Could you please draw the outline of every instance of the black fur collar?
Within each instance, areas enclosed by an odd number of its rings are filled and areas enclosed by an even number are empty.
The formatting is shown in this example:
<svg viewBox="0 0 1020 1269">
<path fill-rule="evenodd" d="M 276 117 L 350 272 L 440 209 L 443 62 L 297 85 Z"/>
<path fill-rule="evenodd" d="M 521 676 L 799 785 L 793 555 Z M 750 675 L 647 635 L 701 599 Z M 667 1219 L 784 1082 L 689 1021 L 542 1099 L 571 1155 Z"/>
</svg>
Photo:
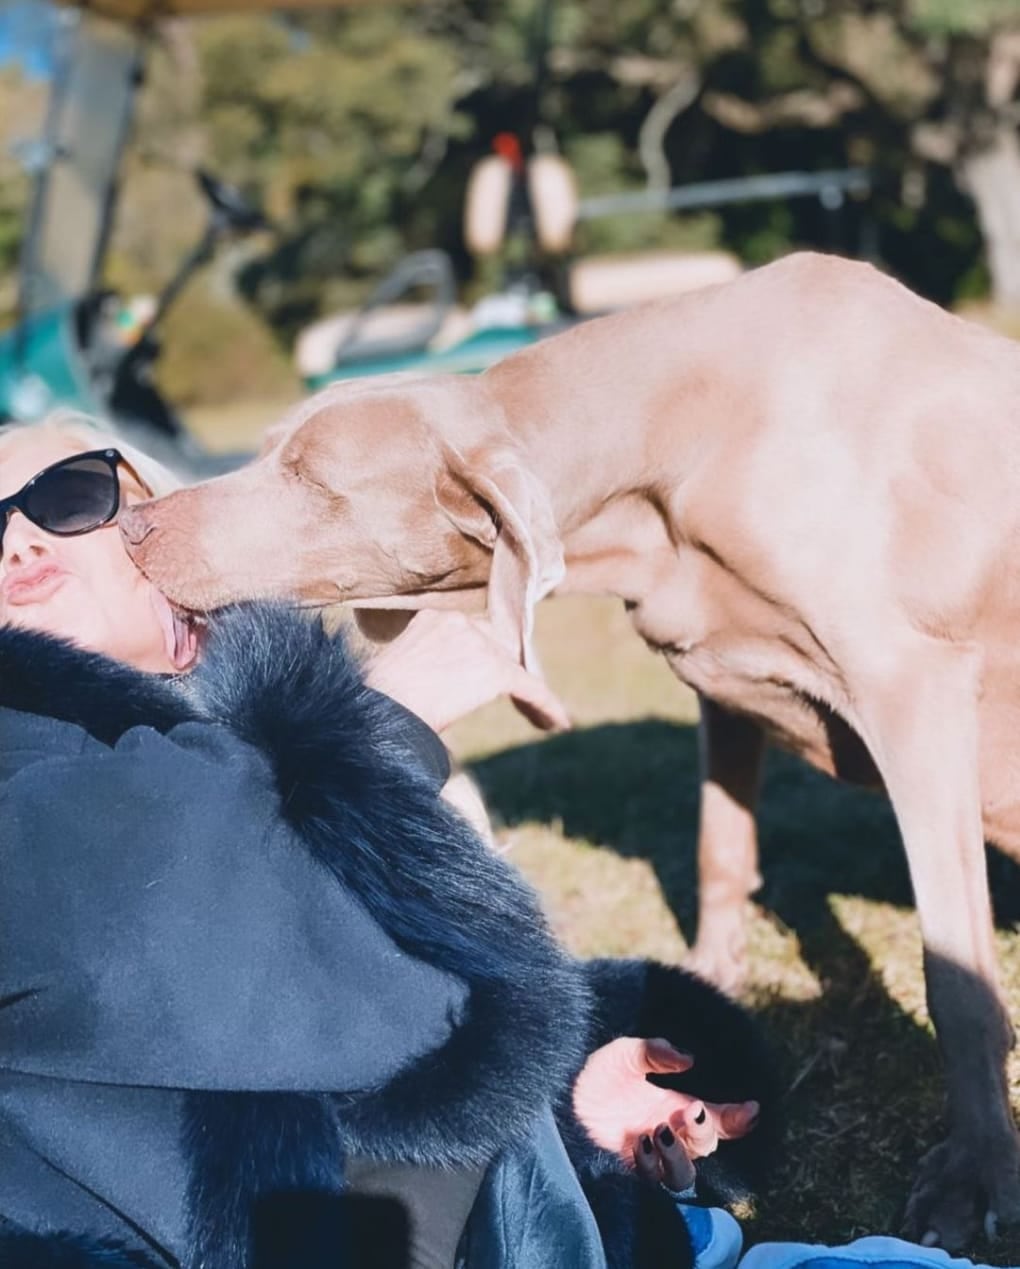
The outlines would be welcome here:
<svg viewBox="0 0 1020 1269">
<path fill-rule="evenodd" d="M 59 639 L 0 625 L 0 706 L 74 723 L 106 743 L 112 743 L 133 726 L 146 725 L 163 732 L 194 713 L 169 681 L 154 675 L 145 674 L 98 655 L 82 651 Z"/>
</svg>

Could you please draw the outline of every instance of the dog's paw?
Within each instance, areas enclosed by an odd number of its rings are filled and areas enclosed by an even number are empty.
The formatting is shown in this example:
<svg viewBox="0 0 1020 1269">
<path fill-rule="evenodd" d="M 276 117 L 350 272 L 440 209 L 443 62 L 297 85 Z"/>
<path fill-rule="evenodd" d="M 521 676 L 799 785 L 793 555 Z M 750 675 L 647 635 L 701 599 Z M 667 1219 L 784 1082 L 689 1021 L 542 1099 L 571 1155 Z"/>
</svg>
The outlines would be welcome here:
<svg viewBox="0 0 1020 1269">
<path fill-rule="evenodd" d="M 993 1238 L 998 1225 L 1020 1221 L 1020 1138 L 1012 1134 L 994 1147 L 949 1138 L 932 1149 L 921 1160 L 905 1213 L 903 1236 L 928 1246 L 938 1246 L 952 1252 L 966 1248 L 980 1231 Z"/>
</svg>

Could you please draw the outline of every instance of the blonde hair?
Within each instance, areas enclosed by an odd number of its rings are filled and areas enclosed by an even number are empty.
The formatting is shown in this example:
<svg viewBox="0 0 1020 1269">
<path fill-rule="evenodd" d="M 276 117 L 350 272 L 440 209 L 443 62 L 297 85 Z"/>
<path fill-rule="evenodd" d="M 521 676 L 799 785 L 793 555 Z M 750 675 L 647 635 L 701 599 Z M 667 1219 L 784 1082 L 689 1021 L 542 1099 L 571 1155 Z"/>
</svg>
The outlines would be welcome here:
<svg viewBox="0 0 1020 1269">
<path fill-rule="evenodd" d="M 123 438 L 122 434 L 107 422 L 71 409 L 57 409 L 38 422 L 12 422 L 0 425 L 0 462 L 4 447 L 22 436 L 45 434 L 66 441 L 73 447 L 72 452 L 80 448 L 81 452 L 109 447 L 118 449 L 145 487 L 145 491 L 156 497 L 169 493 L 181 486 L 182 482 L 174 472 Z"/>
</svg>

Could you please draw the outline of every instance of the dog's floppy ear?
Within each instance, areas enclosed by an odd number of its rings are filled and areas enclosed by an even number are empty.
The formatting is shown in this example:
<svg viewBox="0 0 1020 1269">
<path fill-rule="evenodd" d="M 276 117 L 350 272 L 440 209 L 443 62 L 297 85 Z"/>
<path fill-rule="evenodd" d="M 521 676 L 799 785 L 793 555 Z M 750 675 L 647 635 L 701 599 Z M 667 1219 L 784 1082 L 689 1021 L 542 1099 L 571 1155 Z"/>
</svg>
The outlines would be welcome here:
<svg viewBox="0 0 1020 1269">
<path fill-rule="evenodd" d="M 565 573 L 563 550 L 547 490 L 511 446 L 489 445 L 462 455 L 448 446 L 435 490 L 437 503 L 458 530 L 492 551 L 487 607 L 495 632 L 516 654 L 527 669 L 538 671 L 532 643 L 535 604 L 557 585 Z"/>
</svg>

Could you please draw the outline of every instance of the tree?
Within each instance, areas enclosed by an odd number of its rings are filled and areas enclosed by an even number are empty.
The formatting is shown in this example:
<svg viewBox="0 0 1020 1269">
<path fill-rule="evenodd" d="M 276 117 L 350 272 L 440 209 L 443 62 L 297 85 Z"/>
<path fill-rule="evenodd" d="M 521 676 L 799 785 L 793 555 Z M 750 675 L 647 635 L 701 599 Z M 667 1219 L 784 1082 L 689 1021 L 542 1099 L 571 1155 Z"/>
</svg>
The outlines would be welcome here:
<svg viewBox="0 0 1020 1269">
<path fill-rule="evenodd" d="M 953 5 L 947 0 L 917 0 L 917 12 L 909 15 L 913 49 L 934 74 L 938 86 L 925 119 L 912 128 L 915 152 L 924 157 L 953 166 L 962 187 L 974 198 L 985 242 L 994 298 L 1007 307 L 1020 308 L 1020 142 L 1017 129 L 1020 122 L 1020 4 L 1015 0 L 972 0 L 966 5 Z"/>
<path fill-rule="evenodd" d="M 953 172 L 960 189 L 973 199 L 984 240 L 994 299 L 1005 305 L 1020 308 L 1020 100 L 1020 1 L 1010 0 L 771 0 L 764 6 L 772 31 L 784 32 L 795 57 L 786 58 L 788 66 L 800 63 L 805 79 L 782 97 L 745 103 L 752 118 L 813 114 L 820 125 L 840 124 L 875 144 L 901 148 L 908 182 L 904 189 L 908 203 L 912 196 L 909 177 L 923 177 L 931 164 L 942 165 Z"/>
</svg>

